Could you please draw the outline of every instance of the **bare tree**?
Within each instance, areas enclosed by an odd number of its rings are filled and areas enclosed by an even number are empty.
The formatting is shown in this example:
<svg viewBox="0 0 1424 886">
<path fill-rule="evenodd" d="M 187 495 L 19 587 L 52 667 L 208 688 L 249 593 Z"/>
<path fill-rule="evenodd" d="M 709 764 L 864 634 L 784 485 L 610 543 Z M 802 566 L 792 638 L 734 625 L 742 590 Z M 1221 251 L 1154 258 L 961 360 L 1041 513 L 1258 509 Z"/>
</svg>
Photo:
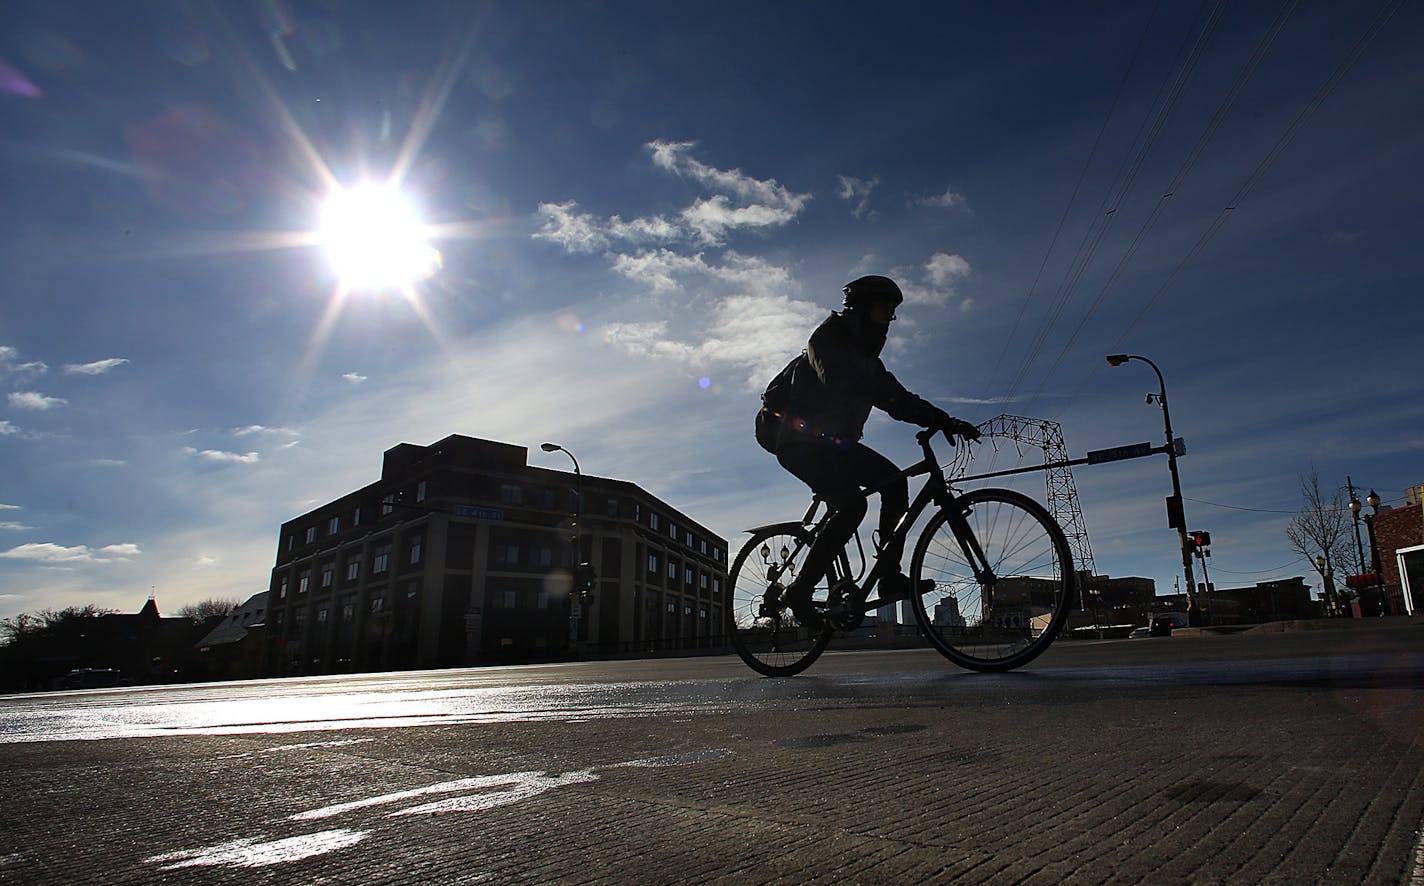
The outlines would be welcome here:
<svg viewBox="0 0 1424 886">
<path fill-rule="evenodd" d="M 10 645 L 53 634 L 86 619 L 93 619 L 108 614 L 114 614 L 117 610 L 100 607 L 95 604 L 88 604 L 81 606 L 72 606 L 61 609 L 45 608 L 36 613 L 21 613 L 16 616 L 0 619 L 0 645 Z"/>
<path fill-rule="evenodd" d="M 188 618 L 200 623 L 214 616 L 227 616 L 240 605 L 241 601 L 235 598 L 228 598 L 214 597 L 181 607 L 175 614 L 177 617 Z"/>
<path fill-rule="evenodd" d="M 1287 525 L 1285 534 L 1293 549 L 1314 566 L 1324 579 L 1327 606 L 1335 608 L 1337 597 L 1333 576 L 1340 570 L 1356 573 L 1362 571 L 1352 540 L 1350 522 L 1351 518 L 1344 490 L 1338 487 L 1331 492 L 1322 490 L 1317 472 L 1313 467 L 1309 473 L 1300 475 L 1300 487 L 1303 503 L 1301 510 Z M 1316 557 L 1323 557 L 1325 564 L 1323 569 L 1317 562 Z"/>
</svg>

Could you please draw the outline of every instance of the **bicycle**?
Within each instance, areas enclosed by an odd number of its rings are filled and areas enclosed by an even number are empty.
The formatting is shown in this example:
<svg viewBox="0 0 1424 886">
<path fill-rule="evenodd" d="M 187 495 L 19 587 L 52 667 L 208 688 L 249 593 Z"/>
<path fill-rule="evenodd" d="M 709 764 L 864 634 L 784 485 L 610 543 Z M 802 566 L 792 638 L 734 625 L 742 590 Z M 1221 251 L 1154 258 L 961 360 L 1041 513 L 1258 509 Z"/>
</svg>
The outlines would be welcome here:
<svg viewBox="0 0 1424 886">
<path fill-rule="evenodd" d="M 1034 499 L 1013 490 L 988 488 L 958 494 L 947 481 L 931 445 L 936 429 L 915 434 L 925 458 L 898 473 L 903 477 L 928 476 L 893 533 L 901 543 L 928 506 L 937 507 L 915 544 L 910 567 L 910 601 L 919 630 L 934 648 L 955 664 L 977 671 L 1007 671 L 1031 662 L 1053 642 L 1077 598 L 1076 577 L 1067 538 L 1047 510 Z M 730 601 L 726 609 L 727 627 L 738 655 L 753 669 L 767 676 L 790 676 L 805 670 L 821 655 L 837 630 L 855 630 L 869 613 L 888 603 L 875 595 L 883 575 L 898 571 L 898 564 L 876 560 L 862 586 L 866 562 L 862 548 L 860 575 L 852 575 L 849 542 L 833 559 L 827 575 L 819 577 L 813 597 L 823 623 L 813 628 L 799 624 L 782 597 L 811 545 L 830 520 L 830 510 L 812 524 L 823 501 L 816 495 L 802 520 L 754 527 L 729 572 Z"/>
</svg>

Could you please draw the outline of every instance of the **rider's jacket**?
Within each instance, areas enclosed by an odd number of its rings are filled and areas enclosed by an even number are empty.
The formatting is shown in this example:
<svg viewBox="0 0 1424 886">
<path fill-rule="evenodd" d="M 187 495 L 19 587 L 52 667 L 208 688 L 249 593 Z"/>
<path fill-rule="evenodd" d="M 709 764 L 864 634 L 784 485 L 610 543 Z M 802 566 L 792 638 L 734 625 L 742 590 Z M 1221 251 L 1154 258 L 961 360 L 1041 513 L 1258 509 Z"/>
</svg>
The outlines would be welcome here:
<svg viewBox="0 0 1424 886">
<path fill-rule="evenodd" d="M 905 389 L 878 357 L 885 343 L 885 329 L 863 321 L 858 311 L 849 309 L 831 314 L 813 331 L 804 354 L 793 361 L 791 382 L 783 404 L 767 403 L 759 420 L 758 437 L 765 446 L 772 441 L 763 438 L 767 432 L 775 431 L 777 449 L 790 435 L 846 445 L 860 440 L 872 406 L 882 409 L 893 418 L 927 427 L 933 426 L 949 418 L 943 410 Z"/>
</svg>

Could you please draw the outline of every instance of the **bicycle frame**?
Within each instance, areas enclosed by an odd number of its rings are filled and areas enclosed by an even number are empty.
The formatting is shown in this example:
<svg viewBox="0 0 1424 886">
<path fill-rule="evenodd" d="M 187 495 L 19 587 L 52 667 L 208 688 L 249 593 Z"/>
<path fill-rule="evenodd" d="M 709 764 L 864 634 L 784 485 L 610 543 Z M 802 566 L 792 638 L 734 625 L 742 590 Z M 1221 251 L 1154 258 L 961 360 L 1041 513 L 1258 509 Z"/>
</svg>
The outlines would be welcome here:
<svg viewBox="0 0 1424 886">
<path fill-rule="evenodd" d="M 936 431 L 919 431 L 915 437 L 925 455 L 921 461 L 898 472 L 897 477 L 907 479 L 923 475 L 929 476 L 892 531 L 892 540 L 907 542 L 909 531 L 932 501 L 946 512 L 949 524 L 979 582 L 985 586 L 992 586 L 994 574 L 963 513 L 955 506 L 957 499 L 946 479 L 930 443 Z M 881 605 L 879 599 L 871 597 L 872 590 L 878 586 L 887 568 L 876 551 L 875 561 L 861 590 L 862 599 L 855 605 L 863 614 Z M 821 535 L 834 512 L 830 509 L 812 526 L 812 520 L 823 500 L 817 495 L 799 525 L 812 528 L 812 544 Z M 866 498 L 879 492 L 880 486 L 862 490 Z M 833 576 L 829 577 L 832 585 L 851 576 Z M 838 560 L 832 559 L 832 572 L 836 570 Z M 849 562 L 843 551 L 841 562 Z M 882 540 L 882 549 L 889 540 Z"/>
</svg>

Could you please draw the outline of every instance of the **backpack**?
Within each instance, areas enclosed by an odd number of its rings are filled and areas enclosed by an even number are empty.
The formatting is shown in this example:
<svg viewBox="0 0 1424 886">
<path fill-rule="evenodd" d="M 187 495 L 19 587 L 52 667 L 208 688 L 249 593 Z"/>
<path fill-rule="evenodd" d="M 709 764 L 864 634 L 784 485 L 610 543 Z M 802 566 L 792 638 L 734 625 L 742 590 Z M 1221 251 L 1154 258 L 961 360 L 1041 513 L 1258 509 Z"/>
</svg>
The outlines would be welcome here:
<svg viewBox="0 0 1424 886">
<path fill-rule="evenodd" d="M 796 374 L 799 367 L 808 360 L 804 352 L 791 360 L 771 381 L 762 395 L 763 408 L 759 411 L 756 422 L 756 440 L 766 451 L 774 453 L 783 413 L 791 406 L 796 380 Z"/>
</svg>

